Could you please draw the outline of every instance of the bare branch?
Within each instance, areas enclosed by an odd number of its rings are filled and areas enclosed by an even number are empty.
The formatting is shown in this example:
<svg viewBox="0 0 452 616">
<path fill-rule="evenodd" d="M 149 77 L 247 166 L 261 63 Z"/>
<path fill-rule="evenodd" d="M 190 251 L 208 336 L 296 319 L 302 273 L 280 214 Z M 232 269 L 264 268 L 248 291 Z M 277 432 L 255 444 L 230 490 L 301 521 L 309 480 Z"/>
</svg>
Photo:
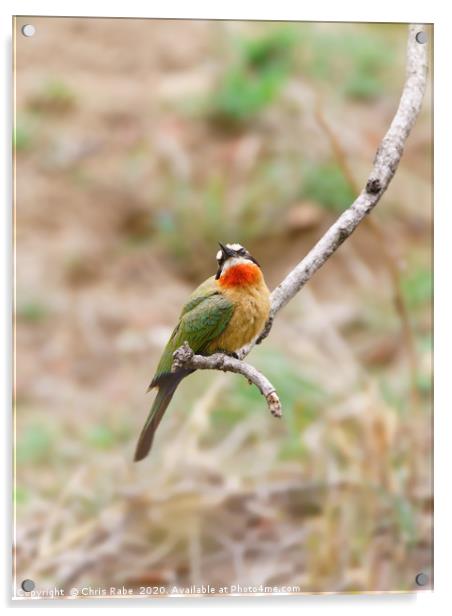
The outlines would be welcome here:
<svg viewBox="0 0 452 616">
<path fill-rule="evenodd" d="M 410 25 L 408 33 L 406 79 L 398 108 L 393 120 L 377 151 L 372 168 L 365 186 L 359 195 L 349 208 L 345 210 L 311 250 L 272 292 L 270 317 L 264 329 L 254 341 L 239 351 L 240 360 L 218 353 L 207 357 L 194 355 L 187 343 L 175 352 L 173 368 L 217 369 L 241 374 L 257 386 L 266 399 L 272 414 L 281 417 L 281 406 L 275 390 L 269 381 L 253 367 L 241 360 L 247 356 L 256 343 L 260 343 L 269 333 L 275 316 L 302 288 L 374 208 L 382 197 L 395 173 L 403 153 L 406 141 L 420 111 L 426 86 L 427 76 L 427 44 L 416 41 L 416 34 L 426 31 L 424 25 Z"/>
<path fill-rule="evenodd" d="M 186 341 L 185 343 L 174 352 L 172 371 L 184 368 L 207 370 L 218 370 L 240 374 L 246 378 L 250 383 L 255 385 L 266 399 L 270 411 L 273 416 L 278 417 L 282 417 L 282 410 L 280 401 L 275 389 L 268 379 L 255 368 L 249 364 L 240 360 L 222 353 L 218 353 L 208 356 L 195 355 Z"/>
</svg>

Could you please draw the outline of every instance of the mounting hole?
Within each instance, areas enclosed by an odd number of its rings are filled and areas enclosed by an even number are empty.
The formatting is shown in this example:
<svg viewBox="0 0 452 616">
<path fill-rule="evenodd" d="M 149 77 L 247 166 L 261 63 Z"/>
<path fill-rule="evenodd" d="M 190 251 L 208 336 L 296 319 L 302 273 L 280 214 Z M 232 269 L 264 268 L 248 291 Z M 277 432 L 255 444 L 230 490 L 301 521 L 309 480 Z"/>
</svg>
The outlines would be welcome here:
<svg viewBox="0 0 452 616">
<path fill-rule="evenodd" d="M 21 586 L 22 590 L 23 590 L 26 592 L 30 592 L 34 590 L 35 586 L 35 584 L 33 580 L 29 579 L 26 579 L 22 581 Z"/>
<path fill-rule="evenodd" d="M 31 37 L 35 35 L 36 29 L 32 24 L 25 24 L 21 29 L 22 34 L 27 37 Z"/>
<path fill-rule="evenodd" d="M 425 586 L 428 582 L 428 575 L 422 572 L 420 573 L 418 573 L 415 578 L 415 581 L 418 586 Z"/>
<path fill-rule="evenodd" d="M 421 31 L 417 33 L 415 37 L 417 42 L 421 44 L 425 44 L 427 41 L 427 36 L 426 32 L 422 31 Z"/>
</svg>

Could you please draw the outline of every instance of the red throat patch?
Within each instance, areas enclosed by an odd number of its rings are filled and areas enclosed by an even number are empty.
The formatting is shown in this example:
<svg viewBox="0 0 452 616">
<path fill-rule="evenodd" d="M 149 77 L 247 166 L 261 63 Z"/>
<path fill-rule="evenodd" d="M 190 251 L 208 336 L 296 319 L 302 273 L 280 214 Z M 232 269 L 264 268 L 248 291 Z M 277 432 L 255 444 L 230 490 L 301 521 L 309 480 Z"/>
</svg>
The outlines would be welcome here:
<svg viewBox="0 0 452 616">
<path fill-rule="evenodd" d="M 259 267 L 252 263 L 240 263 L 227 269 L 225 273 L 220 277 L 218 281 L 221 286 L 230 288 L 231 287 L 238 287 L 256 284 L 261 279 L 261 273 Z"/>
</svg>

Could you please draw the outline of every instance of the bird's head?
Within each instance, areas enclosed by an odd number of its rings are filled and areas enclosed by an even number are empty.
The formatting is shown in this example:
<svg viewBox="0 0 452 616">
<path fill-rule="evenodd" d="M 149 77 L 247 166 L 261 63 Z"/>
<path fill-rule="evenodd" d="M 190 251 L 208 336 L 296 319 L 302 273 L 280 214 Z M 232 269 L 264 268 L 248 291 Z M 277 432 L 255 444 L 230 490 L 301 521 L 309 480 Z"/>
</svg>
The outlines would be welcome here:
<svg viewBox="0 0 452 616">
<path fill-rule="evenodd" d="M 259 264 L 256 260 L 244 247 L 237 243 L 224 245 L 219 243 L 220 249 L 217 253 L 216 258 L 218 266 L 216 277 L 220 284 L 226 286 L 241 286 L 255 283 L 261 280 L 262 276 Z"/>
</svg>

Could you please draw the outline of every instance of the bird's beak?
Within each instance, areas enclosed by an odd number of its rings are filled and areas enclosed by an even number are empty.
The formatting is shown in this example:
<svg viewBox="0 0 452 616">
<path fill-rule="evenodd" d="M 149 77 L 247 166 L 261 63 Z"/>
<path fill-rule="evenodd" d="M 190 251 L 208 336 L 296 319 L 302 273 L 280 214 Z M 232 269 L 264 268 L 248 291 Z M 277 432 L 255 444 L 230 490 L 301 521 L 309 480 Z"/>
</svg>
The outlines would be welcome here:
<svg viewBox="0 0 452 616">
<path fill-rule="evenodd" d="M 226 246 L 225 246 L 219 242 L 219 245 L 225 258 L 228 258 L 234 256 L 234 252 Z"/>
</svg>

